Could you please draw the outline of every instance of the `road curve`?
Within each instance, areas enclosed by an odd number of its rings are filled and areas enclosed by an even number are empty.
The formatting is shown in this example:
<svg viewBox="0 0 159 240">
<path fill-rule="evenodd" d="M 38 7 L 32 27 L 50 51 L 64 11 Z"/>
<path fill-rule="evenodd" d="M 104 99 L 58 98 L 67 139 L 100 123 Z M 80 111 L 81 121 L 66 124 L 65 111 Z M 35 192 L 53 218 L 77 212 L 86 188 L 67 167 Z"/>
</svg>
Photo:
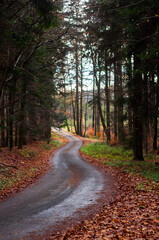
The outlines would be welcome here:
<svg viewBox="0 0 159 240">
<path fill-rule="evenodd" d="M 29 234 L 43 233 L 52 226 L 59 224 L 65 219 L 73 216 L 78 210 L 95 203 L 99 197 L 104 185 L 103 182 L 104 182 L 102 174 L 96 169 L 80 158 L 78 154 L 78 151 L 82 144 L 82 141 L 76 137 L 62 131 L 59 132 L 68 139 L 69 143 L 57 151 L 55 155 L 51 160 L 51 168 L 48 173 L 43 176 L 34 184 L 27 188 L 23 191 L 8 199 L 4 202 L 0 204 L 0 240 L 28 239 Z"/>
</svg>

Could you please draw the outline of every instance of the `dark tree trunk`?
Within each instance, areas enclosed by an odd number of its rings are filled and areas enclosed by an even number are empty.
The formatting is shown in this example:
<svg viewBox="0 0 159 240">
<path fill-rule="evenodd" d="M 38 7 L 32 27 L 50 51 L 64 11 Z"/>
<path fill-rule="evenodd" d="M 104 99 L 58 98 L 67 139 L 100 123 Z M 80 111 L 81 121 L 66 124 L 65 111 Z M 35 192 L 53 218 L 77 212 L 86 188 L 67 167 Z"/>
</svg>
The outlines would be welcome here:
<svg viewBox="0 0 159 240">
<path fill-rule="evenodd" d="M 65 81 L 65 74 L 64 77 L 64 107 L 66 122 L 66 124 L 68 132 L 70 132 L 70 128 L 69 127 L 67 114 L 66 105 L 66 94 Z"/>
<path fill-rule="evenodd" d="M 100 90 L 101 86 L 101 75 L 100 64 L 100 60 L 98 59 L 99 75 L 99 79 L 97 78 L 96 65 L 96 55 L 95 55 L 94 59 L 92 55 L 93 65 L 93 71 L 96 83 L 98 93 L 97 91 L 97 101 L 96 99 L 97 104 L 96 115 L 96 119 L 97 127 L 98 129 L 95 128 L 95 134 L 97 129 L 98 132 L 100 132 L 100 120 L 101 119 L 102 124 L 104 132 L 105 132 L 105 136 L 107 132 L 106 131 L 106 127 L 103 114 L 101 106 L 101 92 L 100 94 L 101 88 Z M 98 118 L 100 117 L 100 119 Z"/>
<path fill-rule="evenodd" d="M 97 126 L 96 119 L 97 121 L 96 115 L 97 109 L 97 105 L 95 105 L 94 112 L 94 136 L 96 136 L 97 132 Z"/>
<path fill-rule="evenodd" d="M 8 99 L 9 101 L 9 105 L 8 109 L 9 107 L 8 114 L 8 147 L 9 151 L 11 151 L 13 147 L 13 103 L 12 105 L 13 97 L 13 91 L 11 87 L 9 90 L 9 95 Z"/>
<path fill-rule="evenodd" d="M 81 87 L 80 102 L 80 130 L 79 133 L 81 137 L 82 135 L 82 125 L 83 111 L 83 69 L 82 56 L 81 57 Z"/>
<path fill-rule="evenodd" d="M 107 128 L 106 130 L 107 142 L 110 142 L 110 96 L 109 87 L 109 83 L 108 70 L 106 60 L 106 55 L 105 57 L 105 87 L 106 103 L 106 114 Z"/>
<path fill-rule="evenodd" d="M 101 71 L 99 70 L 99 78 L 98 80 L 96 75 L 96 83 L 98 91 L 97 99 L 97 103 L 98 109 L 99 114 L 103 128 L 103 129 L 105 133 L 106 136 L 107 134 L 107 130 L 103 114 L 101 104 Z M 100 68 L 100 62 L 99 64 L 99 68 Z"/>
<path fill-rule="evenodd" d="M 15 146 L 17 146 L 18 142 L 18 128 L 16 123 L 15 130 Z"/>
<path fill-rule="evenodd" d="M 100 131 L 100 114 L 99 107 L 100 109 L 99 104 L 97 99 L 97 103 L 96 116 L 96 130 L 98 134 Z"/>
<path fill-rule="evenodd" d="M 86 135 L 87 127 L 87 116 L 88 102 L 88 94 L 87 96 L 87 100 L 85 108 L 85 112 L 84 116 L 85 120 L 85 124 L 84 137 Z"/>
<path fill-rule="evenodd" d="M 77 131 L 76 120 L 76 115 L 74 103 L 74 99 L 72 87 L 72 82 L 71 84 L 71 101 L 73 116 L 73 122 L 75 133 Z"/>
<path fill-rule="evenodd" d="M 148 148 L 148 144 L 149 128 L 149 106 L 148 97 L 149 99 L 148 92 L 148 78 L 147 73 L 144 74 L 143 89 L 143 107 L 142 111 L 143 113 L 143 117 L 144 133 L 143 131 L 144 139 L 144 145 L 146 154 L 147 154 L 149 149 Z"/>
<path fill-rule="evenodd" d="M 49 144 L 51 136 L 51 132 L 50 121 L 50 114 L 48 110 L 45 111 L 44 126 L 44 138 L 47 142 Z"/>
<path fill-rule="evenodd" d="M 131 102 L 132 96 L 132 91 L 131 87 L 132 79 L 133 75 L 132 77 L 132 63 L 131 58 L 132 54 L 131 51 L 128 55 L 127 73 L 129 78 L 128 91 L 129 100 L 128 109 L 128 132 L 129 136 L 132 136 L 133 124 L 133 117 L 132 106 Z"/>
<path fill-rule="evenodd" d="M 80 135 L 79 134 L 79 130 L 80 132 L 79 125 L 79 81 L 78 77 L 79 79 L 78 68 L 78 64 L 79 66 L 78 61 L 78 53 L 77 42 L 76 44 L 75 56 L 76 62 L 76 123 L 77 121 L 76 134 Z"/>
<path fill-rule="evenodd" d="M 154 129 L 153 142 L 153 148 L 154 152 L 156 150 L 158 150 L 157 141 L 157 134 L 158 130 L 157 125 L 158 127 L 158 121 L 156 116 L 154 119 Z"/>
<path fill-rule="evenodd" d="M 117 140 L 117 120 L 118 116 L 117 111 L 117 76 L 116 61 L 114 64 L 114 132 L 115 140 Z"/>
<path fill-rule="evenodd" d="M 93 75 L 93 106 L 92 119 L 92 128 L 95 128 L 95 104 L 96 106 L 95 101 L 95 78 Z"/>
<path fill-rule="evenodd" d="M 8 140 L 9 136 L 8 129 L 9 124 L 8 115 L 8 110 L 9 112 L 8 108 L 5 109 L 6 113 L 6 126 L 5 133 L 6 131 L 5 136 L 6 136 L 5 141 L 5 146 L 8 147 Z M 6 95 L 6 97 L 7 97 L 7 96 Z"/>
<path fill-rule="evenodd" d="M 155 111 L 153 123 L 154 127 L 153 142 L 153 150 L 158 150 L 158 146 L 157 142 L 158 136 L 158 116 L 159 100 L 159 76 L 156 77 L 158 77 L 157 82 L 155 89 Z"/>
<path fill-rule="evenodd" d="M 25 112 L 26 96 L 26 80 L 23 80 L 22 86 L 21 89 L 21 100 L 20 105 L 19 120 L 19 127 L 18 131 L 19 129 L 18 133 L 19 137 L 18 138 L 18 149 L 22 149 L 22 147 L 25 142 L 25 120 L 24 122 L 25 118 Z"/>
<path fill-rule="evenodd" d="M 117 88 L 118 86 L 118 98 L 120 98 L 118 102 L 118 134 L 119 142 L 122 143 L 123 143 L 125 138 L 124 133 L 123 115 L 123 95 L 122 78 L 122 74 L 121 61 L 120 59 L 117 63 L 117 72 L 118 84 Z"/>
<path fill-rule="evenodd" d="M 5 133 L 4 129 L 5 127 L 4 122 L 5 124 L 4 117 L 4 95 L 2 96 L 1 109 L 1 147 L 5 147 Z"/>
<path fill-rule="evenodd" d="M 142 75 L 139 70 L 141 65 L 140 66 L 141 63 L 139 57 L 138 58 L 139 52 L 136 51 L 134 54 L 134 75 L 132 81 L 132 88 L 133 106 L 132 104 L 133 112 L 133 144 L 134 160 L 144 160 L 143 155 L 143 125 L 142 120 L 143 122 L 142 115 L 142 109 L 143 105 L 142 92 L 143 87 L 142 84 Z"/>
</svg>

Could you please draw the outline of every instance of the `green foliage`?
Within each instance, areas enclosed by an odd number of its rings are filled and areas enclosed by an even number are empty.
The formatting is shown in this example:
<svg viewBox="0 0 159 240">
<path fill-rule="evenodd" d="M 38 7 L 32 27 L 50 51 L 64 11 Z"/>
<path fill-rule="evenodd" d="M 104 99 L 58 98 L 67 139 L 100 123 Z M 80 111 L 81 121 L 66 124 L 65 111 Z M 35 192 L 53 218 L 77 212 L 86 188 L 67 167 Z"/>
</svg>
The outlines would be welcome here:
<svg viewBox="0 0 159 240">
<path fill-rule="evenodd" d="M 147 160 L 143 161 L 132 161 L 133 155 L 131 150 L 127 150 L 123 147 L 121 146 L 117 147 L 111 146 L 105 143 L 92 143 L 83 148 L 82 146 L 82 151 L 88 155 L 103 160 L 105 164 L 114 167 L 118 167 L 122 169 L 124 171 L 129 172 L 135 174 L 139 174 L 147 178 L 152 179 L 155 181 L 159 181 L 159 164 L 157 164 L 153 161 L 148 161 L 151 159 L 155 160 L 156 156 L 151 154 L 152 155 L 148 155 L 144 158 Z"/>
<path fill-rule="evenodd" d="M 128 160 L 130 161 L 118 160 L 114 160 L 110 161 L 107 161 L 104 163 L 110 166 L 114 166 L 119 167 L 123 169 L 123 171 L 130 172 L 134 174 L 139 174 L 147 178 L 152 179 L 156 181 L 159 181 L 159 166 L 157 166 L 154 162 L 140 161 L 134 161 Z"/>
<path fill-rule="evenodd" d="M 10 175 L 10 171 L 7 169 L 5 169 L 5 175 L 3 170 L 3 176 L 0 180 L 0 191 L 5 190 L 14 185 L 19 181 L 22 179 L 25 180 L 27 179 L 35 173 L 38 169 L 34 167 L 35 168 L 30 168 L 29 171 L 25 172 L 22 170 L 18 171 L 17 175 L 15 177 L 14 175 L 12 176 Z M 10 177 L 7 176 L 9 173 Z"/>
<path fill-rule="evenodd" d="M 49 144 L 54 147 L 57 147 L 61 145 L 61 143 L 57 140 L 51 140 Z"/>
<path fill-rule="evenodd" d="M 53 114 L 56 110 L 58 104 L 55 105 L 56 83 L 54 80 L 57 66 L 56 62 L 64 57 L 64 52 L 61 46 L 61 39 L 56 36 L 61 36 L 61 30 L 59 26 L 60 22 L 58 16 L 58 12 L 60 8 L 60 2 L 56 7 L 56 1 L 45 0 L 37 1 L 39 0 L 28 1 L 21 0 L 17 1 L 0 1 L 0 31 L 1 35 L 0 44 L 0 76 L 3 81 L 0 91 L 2 91 L 7 100 L 5 110 L 7 114 L 1 127 L 8 126 L 8 122 L 14 122 L 9 126 L 13 129 L 13 125 L 17 125 L 18 141 L 18 147 L 20 146 L 19 142 L 25 143 L 25 136 L 27 135 L 30 141 L 40 139 L 49 139 L 50 133 L 50 128 L 53 124 L 52 121 L 54 117 Z M 14 108 L 14 114 L 10 114 L 9 108 Z M 22 154 L 27 155 L 27 153 L 23 153 Z M 9 93 L 11 97 L 9 98 Z"/>
<path fill-rule="evenodd" d="M 105 143 L 101 143 L 99 142 L 97 143 L 92 143 L 85 147 L 82 147 L 82 151 L 83 151 L 87 154 L 93 157 L 98 158 L 106 157 L 112 159 L 120 159 L 118 158 L 127 159 L 131 159 L 133 157 L 132 150 L 125 149 L 123 146 L 116 147 L 114 146 L 109 146 L 109 145 Z"/>
<path fill-rule="evenodd" d="M 46 150 L 50 150 L 56 147 L 58 147 L 62 144 L 57 140 L 51 140 L 49 144 L 44 144 L 42 145 L 44 149 L 45 148 Z"/>
<path fill-rule="evenodd" d="M 43 17 L 44 20 L 41 22 L 41 26 L 46 29 L 47 29 L 51 27 L 57 27 L 59 24 L 59 20 L 57 16 L 57 12 L 60 8 L 59 7 L 54 5 L 52 1 L 52 4 L 50 1 L 46 0 L 42 0 L 40 1 L 34 0 L 34 3 L 36 7 L 37 11 L 40 16 L 44 16 Z"/>
<path fill-rule="evenodd" d="M 35 157 L 36 153 L 32 151 L 31 151 L 28 149 L 24 149 L 19 152 L 22 156 L 23 156 L 27 158 Z"/>
</svg>

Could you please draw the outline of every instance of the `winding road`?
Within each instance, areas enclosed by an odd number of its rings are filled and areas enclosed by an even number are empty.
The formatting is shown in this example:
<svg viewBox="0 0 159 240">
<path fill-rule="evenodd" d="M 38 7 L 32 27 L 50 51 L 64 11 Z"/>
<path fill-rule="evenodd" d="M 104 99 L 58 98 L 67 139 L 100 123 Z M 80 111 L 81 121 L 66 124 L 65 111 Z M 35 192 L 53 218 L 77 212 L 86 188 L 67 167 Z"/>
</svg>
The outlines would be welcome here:
<svg viewBox="0 0 159 240">
<path fill-rule="evenodd" d="M 49 171 L 35 183 L 19 193 L 0 204 L 0 240 L 29 239 L 30 234 L 42 234 L 53 226 L 59 225 L 66 219 L 73 218 L 78 212 L 95 203 L 99 199 L 104 187 L 104 178 L 102 173 L 81 159 L 78 154 L 78 150 L 82 145 L 82 141 L 76 137 L 62 131 L 56 131 L 60 134 L 64 136 L 69 140 L 68 144 L 57 151 L 55 155 L 51 160 L 51 167 Z"/>
</svg>

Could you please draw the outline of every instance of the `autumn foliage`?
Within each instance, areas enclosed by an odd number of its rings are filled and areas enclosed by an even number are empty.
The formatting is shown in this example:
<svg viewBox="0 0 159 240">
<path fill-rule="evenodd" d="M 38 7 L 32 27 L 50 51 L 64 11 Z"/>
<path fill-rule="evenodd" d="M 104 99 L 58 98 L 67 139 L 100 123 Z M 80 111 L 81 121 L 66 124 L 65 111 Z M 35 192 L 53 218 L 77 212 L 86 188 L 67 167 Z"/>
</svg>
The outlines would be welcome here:
<svg viewBox="0 0 159 240">
<path fill-rule="evenodd" d="M 90 163 L 101 169 L 104 172 L 109 172 L 113 177 L 116 184 L 117 189 L 117 193 L 115 199 L 108 204 L 103 205 L 101 212 L 95 214 L 93 218 L 88 219 L 85 221 L 73 227 L 62 232 L 60 232 L 51 235 L 48 239 L 64 240 L 65 239 L 80 239 L 84 240 L 86 239 L 125 240 L 141 240 L 148 239 L 154 240 L 158 239 L 159 225 L 159 219 L 158 208 L 159 204 L 158 200 L 159 194 L 159 184 L 152 181 L 144 178 L 140 176 L 125 172 L 116 167 L 112 167 L 104 165 L 101 160 L 90 157 L 82 152 L 80 152 L 81 156 L 86 159 Z"/>
<path fill-rule="evenodd" d="M 48 144 L 44 141 L 35 141 L 28 145 L 24 146 L 22 150 L 20 150 L 15 147 L 11 153 L 7 148 L 2 148 L 2 152 L 1 150 L 0 154 L 0 200 L 4 200 L 9 196 L 22 190 L 27 186 L 32 183 L 49 169 L 50 165 L 50 159 L 58 148 L 68 141 L 64 138 L 55 134 L 52 138 L 52 143 Z"/>
</svg>

